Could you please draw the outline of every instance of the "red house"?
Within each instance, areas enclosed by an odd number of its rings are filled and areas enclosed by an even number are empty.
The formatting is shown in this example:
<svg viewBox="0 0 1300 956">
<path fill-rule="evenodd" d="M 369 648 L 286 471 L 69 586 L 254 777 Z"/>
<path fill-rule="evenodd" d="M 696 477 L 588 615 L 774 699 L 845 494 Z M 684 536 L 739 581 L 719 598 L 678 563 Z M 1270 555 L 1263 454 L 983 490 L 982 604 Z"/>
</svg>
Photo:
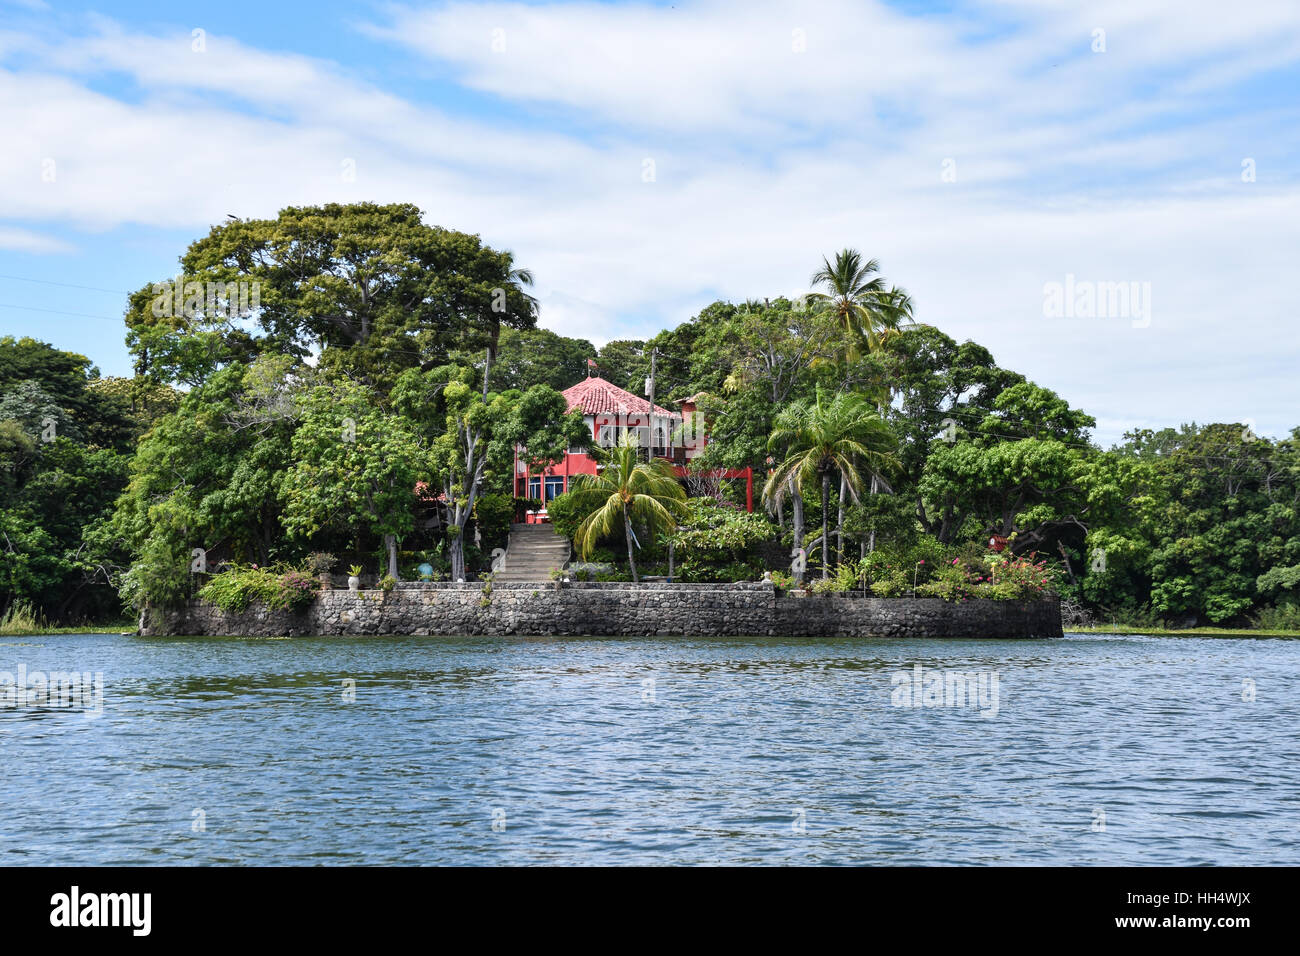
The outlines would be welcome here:
<svg viewBox="0 0 1300 956">
<path fill-rule="evenodd" d="M 591 431 L 593 443 L 602 447 L 617 446 L 628 432 L 635 432 L 640 447 L 649 449 L 652 456 L 670 461 L 678 475 L 685 477 L 690 460 L 703 452 L 708 440 L 696 412 L 695 395 L 680 402 L 681 412 L 669 411 L 598 377 L 590 377 L 563 391 L 570 412 L 578 408 Z M 515 448 L 515 496 L 547 502 L 568 491 L 571 478 L 579 474 L 597 474 L 596 460 L 586 451 L 571 448 L 561 461 L 538 470 L 531 468 L 519 448 Z M 744 478 L 746 483 L 746 510 L 753 511 L 753 476 L 751 467 L 740 469 L 719 469 L 713 474 L 726 479 Z M 529 523 L 547 521 L 545 509 L 525 516 Z"/>
</svg>

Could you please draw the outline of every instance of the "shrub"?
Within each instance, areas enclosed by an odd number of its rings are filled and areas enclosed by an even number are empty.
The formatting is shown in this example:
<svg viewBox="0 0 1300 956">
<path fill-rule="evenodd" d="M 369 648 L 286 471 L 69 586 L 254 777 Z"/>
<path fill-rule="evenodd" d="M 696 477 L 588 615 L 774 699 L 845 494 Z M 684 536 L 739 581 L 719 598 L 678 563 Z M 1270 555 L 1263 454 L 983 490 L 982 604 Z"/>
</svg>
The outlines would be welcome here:
<svg viewBox="0 0 1300 956">
<path fill-rule="evenodd" d="M 901 596 L 913 588 L 913 564 L 906 563 L 907 559 L 883 550 L 870 553 L 859 564 L 859 575 L 866 583 L 871 594 L 877 597 L 892 598 Z"/>
<path fill-rule="evenodd" d="M 277 590 L 267 601 L 270 607 L 286 610 L 299 610 L 310 603 L 319 587 L 319 580 L 308 571 L 290 570 L 281 575 L 277 581 Z"/>
<path fill-rule="evenodd" d="M 997 555 L 988 557 L 986 564 L 988 574 L 979 581 L 978 596 L 1002 600 L 1021 600 L 1034 598 L 1056 592 L 1059 587 L 1060 571 L 1045 560 L 1035 562 L 1031 556 L 1011 557 Z"/>
<path fill-rule="evenodd" d="M 906 569 L 899 568 L 897 569 L 888 569 L 870 583 L 869 588 L 872 595 L 885 598 L 892 598 L 901 597 L 912 589 L 912 583 Z"/>
<path fill-rule="evenodd" d="M 1300 604 L 1285 603 L 1272 607 L 1267 607 L 1260 610 L 1253 620 L 1258 628 L 1282 630 L 1300 631 Z"/>
<path fill-rule="evenodd" d="M 490 553 L 492 547 L 503 546 L 507 543 L 511 523 L 515 514 L 515 503 L 512 497 L 504 494 L 488 493 L 477 498 L 474 507 L 474 518 L 480 533 L 484 549 Z"/>
<path fill-rule="evenodd" d="M 318 580 L 308 571 L 291 569 L 284 571 L 233 564 L 224 572 L 216 575 L 197 592 L 199 597 L 225 611 L 236 613 L 245 610 L 255 600 L 271 608 L 282 610 L 298 610 L 309 604 L 319 586 Z"/>
<path fill-rule="evenodd" d="M 549 519 L 556 532 L 572 540 L 578 528 L 586 517 L 576 505 L 574 496 L 567 492 L 556 497 L 546 504 L 546 508 Z"/>
<path fill-rule="evenodd" d="M 738 563 L 744 561 L 756 547 L 778 536 L 778 529 L 765 515 L 738 510 L 721 504 L 711 498 L 692 498 L 687 501 L 690 516 L 679 525 L 671 537 L 679 556 L 707 561 Z"/>
<path fill-rule="evenodd" d="M 587 562 L 570 562 L 567 567 L 567 571 L 571 574 L 574 580 L 581 581 L 593 580 L 599 573 L 609 573 L 615 570 L 613 563 Z"/>
<path fill-rule="evenodd" d="M 536 511 L 541 510 L 543 506 L 543 502 L 538 499 L 516 497 L 512 499 L 514 511 L 514 521 L 523 522 L 528 511 Z"/>
<path fill-rule="evenodd" d="M 380 588 L 385 592 L 391 592 L 396 586 L 398 580 L 387 573 L 380 578 L 379 583 Z"/>
<path fill-rule="evenodd" d="M 254 565 L 247 566 L 232 564 L 225 571 L 212 577 L 197 593 L 200 598 L 227 612 L 242 612 L 255 600 L 268 604 L 278 591 L 278 576 L 267 569 L 261 569 Z"/>
<path fill-rule="evenodd" d="M 807 589 L 811 594 L 821 595 L 846 592 L 849 588 L 845 586 L 845 582 L 838 575 L 824 579 L 818 578 L 814 580 L 807 585 Z"/>
<path fill-rule="evenodd" d="M 954 602 L 968 599 L 976 594 L 978 589 L 978 576 L 974 575 L 959 559 L 954 559 L 951 563 L 939 567 L 926 583 L 918 585 L 916 589 L 918 595 L 922 596 L 935 597 Z"/>
</svg>

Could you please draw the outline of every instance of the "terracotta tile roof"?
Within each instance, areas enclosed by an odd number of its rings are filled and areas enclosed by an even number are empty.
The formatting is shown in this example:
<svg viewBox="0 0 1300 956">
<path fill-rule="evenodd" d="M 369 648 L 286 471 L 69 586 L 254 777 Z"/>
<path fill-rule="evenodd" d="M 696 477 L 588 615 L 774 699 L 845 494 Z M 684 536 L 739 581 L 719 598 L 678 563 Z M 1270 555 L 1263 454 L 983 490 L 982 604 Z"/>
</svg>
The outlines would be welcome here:
<svg viewBox="0 0 1300 956">
<path fill-rule="evenodd" d="M 645 414 L 649 412 L 650 404 L 647 399 L 635 395 L 599 377 L 590 377 L 561 392 L 568 401 L 568 410 L 581 409 L 584 415 L 620 414 Z M 655 414 L 676 419 L 681 415 L 655 404 Z"/>
</svg>

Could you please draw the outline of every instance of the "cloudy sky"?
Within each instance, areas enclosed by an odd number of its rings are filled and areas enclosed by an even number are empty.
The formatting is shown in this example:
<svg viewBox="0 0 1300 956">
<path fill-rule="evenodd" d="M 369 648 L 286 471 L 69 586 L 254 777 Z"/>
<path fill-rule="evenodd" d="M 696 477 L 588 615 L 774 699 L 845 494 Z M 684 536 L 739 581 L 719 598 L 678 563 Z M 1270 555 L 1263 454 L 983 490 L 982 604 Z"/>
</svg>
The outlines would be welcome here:
<svg viewBox="0 0 1300 956">
<path fill-rule="evenodd" d="M 1294 275 L 1300 240 L 1300 6 L 1295 0 L 1052 2 L 1048 0 L 598 3 L 592 2 L 384 4 L 323 2 L 81 3 L 0 0 L 0 334 L 32 335 L 91 356 L 108 375 L 129 372 L 121 321 L 125 292 L 171 274 L 185 245 L 228 216 L 268 217 L 287 204 L 361 200 L 416 202 L 432 223 L 479 234 L 536 272 L 544 326 L 595 341 L 642 336 L 687 319 L 712 300 L 800 294 L 821 256 L 848 245 L 880 259 L 887 278 L 912 292 L 919 319 L 989 346 L 1000 363 L 1026 374 L 1098 417 L 1097 437 L 1107 445 L 1129 427 L 1249 420 L 1260 434 L 1281 435 L 1300 422 L 1300 348 Z M 1093 283 L 1136 283 L 1149 315 L 1057 315 L 1045 307 L 1045 290 L 1068 279 L 1076 290 Z"/>
</svg>

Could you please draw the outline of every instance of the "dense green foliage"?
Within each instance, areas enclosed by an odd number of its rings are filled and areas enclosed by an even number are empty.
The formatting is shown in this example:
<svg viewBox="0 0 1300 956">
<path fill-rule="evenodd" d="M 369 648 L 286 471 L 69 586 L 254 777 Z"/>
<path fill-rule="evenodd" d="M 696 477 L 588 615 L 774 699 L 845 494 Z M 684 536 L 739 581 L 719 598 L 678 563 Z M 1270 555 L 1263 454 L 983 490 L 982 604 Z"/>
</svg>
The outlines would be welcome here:
<svg viewBox="0 0 1300 956">
<path fill-rule="evenodd" d="M 1239 422 L 1132 432 L 1109 451 L 1095 445 L 1093 418 L 1051 390 L 998 365 L 988 349 L 916 322 L 908 295 L 881 275 L 879 264 L 848 249 L 821 262 L 806 298 L 711 303 L 692 319 L 644 341 L 614 340 L 600 347 L 539 328 L 529 273 L 473 236 L 425 224 L 414 206 L 361 204 L 286 209 L 274 219 L 223 223 L 184 251 L 181 287 L 151 283 L 129 298 L 125 332 L 138 372 L 133 379 L 103 379 L 87 358 L 29 339 L 0 338 L 0 612 L 12 620 L 108 620 L 201 593 L 225 607 L 257 600 L 290 607 L 317 586 L 309 555 L 322 551 L 389 583 L 428 563 L 438 578 L 471 578 L 487 571 L 514 518 L 513 453 L 521 446 L 537 466 L 592 438 L 557 390 L 582 379 L 592 358 L 605 378 L 638 394 L 654 363 L 659 404 L 694 398 L 711 441 L 684 486 L 666 469 L 616 450 L 599 476 L 548 503 L 550 517 L 606 575 L 673 574 L 687 580 L 755 579 L 768 570 L 784 586 L 814 567 L 814 590 L 929 594 L 953 600 L 1060 592 L 1081 615 L 1151 626 L 1165 622 L 1295 627 L 1300 620 L 1300 433 L 1260 438 Z M 754 469 L 768 512 L 745 515 L 736 489 L 710 476 L 717 467 Z M 256 286 L 256 301 L 245 302 L 227 283 Z M 988 552 L 994 535 L 1009 543 L 1000 556 Z"/>
<path fill-rule="evenodd" d="M 319 588 L 319 582 L 304 571 L 295 569 L 269 569 L 256 566 L 231 565 L 223 573 L 215 575 L 197 592 L 199 596 L 226 611 L 235 612 L 243 610 L 256 600 L 274 609 L 296 610 L 305 607 Z"/>
<path fill-rule="evenodd" d="M 122 614 L 112 580 L 129 558 L 121 547 L 102 546 L 95 533 L 126 483 L 129 462 L 137 441 L 155 417 L 176 404 L 173 391 L 146 383 L 102 378 L 88 358 L 29 339 L 0 338 L 0 611 L 23 602 L 35 616 L 64 621 L 119 620 Z"/>
</svg>

